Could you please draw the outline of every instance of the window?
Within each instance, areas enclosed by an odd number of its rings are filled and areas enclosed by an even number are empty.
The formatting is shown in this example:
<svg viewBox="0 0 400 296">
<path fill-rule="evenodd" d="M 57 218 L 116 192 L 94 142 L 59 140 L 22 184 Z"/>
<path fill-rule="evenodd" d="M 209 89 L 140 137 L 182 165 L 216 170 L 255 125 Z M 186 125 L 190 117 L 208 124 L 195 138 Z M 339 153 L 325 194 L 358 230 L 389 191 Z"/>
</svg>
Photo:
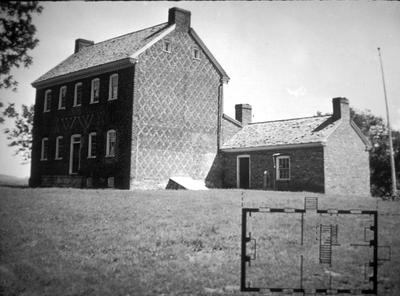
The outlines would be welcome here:
<svg viewBox="0 0 400 296">
<path fill-rule="evenodd" d="M 82 83 L 80 82 L 75 84 L 74 98 L 74 102 L 73 106 L 81 106 L 82 100 Z"/>
<path fill-rule="evenodd" d="M 88 145 L 88 158 L 94 158 L 96 157 L 97 141 L 97 136 L 95 132 L 93 132 L 89 134 Z"/>
<path fill-rule="evenodd" d="M 45 94 L 44 103 L 43 112 L 48 112 L 50 111 L 51 101 L 51 97 L 52 95 L 51 90 L 46 90 Z"/>
<path fill-rule="evenodd" d="M 163 50 L 166 52 L 170 53 L 171 51 L 171 45 L 170 41 L 166 40 L 165 39 L 163 46 Z"/>
<path fill-rule="evenodd" d="M 107 132 L 106 151 L 106 155 L 107 157 L 111 157 L 115 156 L 116 144 L 116 131 L 114 130 L 110 130 Z"/>
<path fill-rule="evenodd" d="M 91 98 L 90 103 L 97 103 L 99 102 L 99 98 L 100 82 L 99 78 L 95 78 L 97 79 L 93 79 L 91 83 Z"/>
<path fill-rule="evenodd" d="M 66 94 L 67 88 L 66 86 L 62 86 L 60 89 L 59 94 L 59 98 L 58 109 L 65 109 L 66 101 Z"/>
<path fill-rule="evenodd" d="M 277 162 L 277 170 L 276 172 L 277 180 L 290 180 L 290 157 L 288 156 L 278 156 L 276 160 Z"/>
<path fill-rule="evenodd" d="M 63 138 L 62 136 L 58 136 L 56 139 L 56 146 L 55 159 L 58 160 L 62 159 L 63 144 Z"/>
<path fill-rule="evenodd" d="M 194 59 L 198 59 L 199 61 L 200 57 L 200 52 L 198 48 L 193 48 L 192 54 L 193 52 L 193 57 Z"/>
<path fill-rule="evenodd" d="M 118 74 L 114 74 L 110 76 L 109 87 L 109 100 L 113 100 L 117 99 L 118 93 Z"/>
<path fill-rule="evenodd" d="M 48 138 L 46 137 L 44 138 L 42 138 L 41 153 L 41 160 L 47 160 L 48 158 Z"/>
</svg>

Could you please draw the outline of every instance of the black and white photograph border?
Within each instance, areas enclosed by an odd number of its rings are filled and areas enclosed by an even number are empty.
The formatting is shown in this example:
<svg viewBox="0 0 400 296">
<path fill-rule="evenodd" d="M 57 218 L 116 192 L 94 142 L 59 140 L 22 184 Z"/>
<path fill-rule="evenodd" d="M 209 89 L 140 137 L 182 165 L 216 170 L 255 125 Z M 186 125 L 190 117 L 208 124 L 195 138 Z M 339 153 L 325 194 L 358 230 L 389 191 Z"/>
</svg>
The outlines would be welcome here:
<svg viewBox="0 0 400 296">
<path fill-rule="evenodd" d="M 400 295 L 400 192 L 400 85 L 400 2 L 302 1 L 60 2 L 32 2 L 1 2 L 0 7 L 1 61 L 0 84 L 0 295 L 244 295 L 249 294 L 292 295 Z"/>
</svg>

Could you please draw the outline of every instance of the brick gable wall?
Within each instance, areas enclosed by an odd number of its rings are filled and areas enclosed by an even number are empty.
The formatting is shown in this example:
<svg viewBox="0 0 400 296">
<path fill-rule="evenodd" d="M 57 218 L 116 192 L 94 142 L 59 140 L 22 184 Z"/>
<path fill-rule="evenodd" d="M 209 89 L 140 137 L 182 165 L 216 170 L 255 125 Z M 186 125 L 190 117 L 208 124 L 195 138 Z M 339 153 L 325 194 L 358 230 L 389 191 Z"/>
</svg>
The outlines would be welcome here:
<svg viewBox="0 0 400 296">
<path fill-rule="evenodd" d="M 369 157 L 369 153 L 366 149 L 364 144 L 358 135 L 351 126 L 348 121 L 344 121 L 338 127 L 329 137 L 326 145 L 324 149 L 325 175 L 325 188 L 327 194 L 353 195 L 366 196 L 370 196 L 370 180 Z"/>
<path fill-rule="evenodd" d="M 180 31 L 174 31 L 165 38 L 171 43 L 171 54 L 163 51 L 163 40 L 156 43 L 139 57 L 135 79 L 132 146 L 131 175 L 131 187 L 137 187 L 142 183 L 148 181 L 151 187 L 157 186 L 163 187 L 171 175 L 187 175 L 197 179 L 204 179 L 208 173 L 217 153 L 218 105 L 219 96 L 220 76 L 215 68 L 188 33 Z M 194 59 L 192 55 L 192 49 L 196 46 L 200 51 L 200 60 Z"/>
<path fill-rule="evenodd" d="M 241 130 L 242 127 L 234 123 L 228 119 L 224 116 L 222 118 L 222 129 L 221 144 L 223 144 L 227 141 L 234 135 Z"/>
<path fill-rule="evenodd" d="M 85 186 L 87 177 L 93 177 L 93 186 L 106 186 L 107 177 L 115 177 L 115 187 L 120 188 L 129 188 L 130 161 L 131 155 L 130 149 L 132 118 L 132 85 L 134 66 L 116 71 L 101 74 L 74 81 L 59 84 L 46 88 L 37 90 L 36 96 L 32 152 L 31 179 L 31 186 L 50 185 L 80 186 L 79 178 L 69 178 L 69 164 L 71 136 L 75 134 L 81 134 L 81 170 L 79 174 L 82 178 L 81 186 Z M 105 158 L 106 132 L 110 129 L 115 129 L 117 133 L 117 156 L 113 158 Z M 109 76 L 114 73 L 119 73 L 118 100 L 108 101 L 109 83 Z M 93 159 L 87 158 L 88 148 L 88 136 L 90 132 L 97 132 L 97 157 Z M 91 82 L 93 78 L 100 78 L 100 103 L 90 104 Z M 74 85 L 78 82 L 82 82 L 82 107 L 73 107 Z M 49 137 L 49 160 L 40 162 L 41 142 L 43 137 Z M 63 160 L 55 160 L 55 142 L 57 136 L 64 136 L 64 147 L 62 151 Z M 66 104 L 66 110 L 58 110 L 58 102 L 59 90 L 62 85 L 67 85 Z M 43 113 L 44 92 L 49 89 L 53 91 L 50 112 Z"/>
</svg>

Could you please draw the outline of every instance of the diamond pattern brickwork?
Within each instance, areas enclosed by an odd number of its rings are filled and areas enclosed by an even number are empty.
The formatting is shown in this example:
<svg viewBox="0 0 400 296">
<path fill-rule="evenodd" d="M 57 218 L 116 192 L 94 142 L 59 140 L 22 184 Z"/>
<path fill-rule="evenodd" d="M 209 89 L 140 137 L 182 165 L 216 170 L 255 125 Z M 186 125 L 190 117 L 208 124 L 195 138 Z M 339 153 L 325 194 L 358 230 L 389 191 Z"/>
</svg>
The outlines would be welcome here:
<svg viewBox="0 0 400 296">
<path fill-rule="evenodd" d="M 133 180 L 147 180 L 151 179 L 164 180 L 174 175 L 188 175 L 194 178 L 204 179 L 208 173 L 217 152 L 218 98 L 218 92 L 220 77 L 218 72 L 202 52 L 199 60 L 192 58 L 192 50 L 194 46 L 198 46 L 187 32 L 173 32 L 166 37 L 171 43 L 171 53 L 163 51 L 163 40 L 157 43 L 141 55 L 138 62 L 135 75 L 135 82 L 132 148 L 132 170 L 131 175 Z"/>
</svg>

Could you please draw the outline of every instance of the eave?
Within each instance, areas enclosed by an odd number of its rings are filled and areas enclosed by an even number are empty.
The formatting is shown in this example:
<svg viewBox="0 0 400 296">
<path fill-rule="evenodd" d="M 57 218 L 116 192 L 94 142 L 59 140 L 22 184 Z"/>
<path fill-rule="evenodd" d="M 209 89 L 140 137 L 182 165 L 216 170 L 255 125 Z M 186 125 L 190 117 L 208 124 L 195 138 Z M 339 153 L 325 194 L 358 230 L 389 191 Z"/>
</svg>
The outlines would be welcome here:
<svg viewBox="0 0 400 296">
<path fill-rule="evenodd" d="M 136 63 L 136 59 L 130 57 L 104 64 L 99 65 L 66 74 L 38 82 L 34 81 L 31 85 L 36 88 L 42 88 L 49 87 L 56 84 L 62 83 L 66 83 L 71 81 L 85 78 L 101 73 L 112 71 L 129 67 Z"/>
<path fill-rule="evenodd" d="M 350 124 L 351 126 L 355 131 L 366 146 L 367 151 L 368 150 L 371 150 L 372 148 L 371 142 L 369 140 L 362 132 L 356 124 L 351 119 Z"/>
<path fill-rule="evenodd" d="M 165 37 L 173 31 L 175 30 L 176 26 L 176 24 L 174 24 L 163 30 L 165 31 L 160 34 L 160 35 L 153 39 L 129 57 L 137 60 L 138 59 L 140 54 L 141 54 L 144 52 L 156 43 Z"/>
<path fill-rule="evenodd" d="M 226 120 L 230 122 L 238 127 L 242 128 L 243 127 L 241 123 L 241 122 L 238 121 L 232 118 L 224 113 L 223 113 L 222 117 Z"/>
<path fill-rule="evenodd" d="M 222 153 L 223 152 L 231 153 L 240 152 L 245 152 L 262 151 L 271 150 L 290 149 L 303 148 L 322 147 L 326 145 L 326 142 L 322 141 L 318 142 L 305 143 L 293 144 L 272 145 L 258 146 L 249 147 L 227 148 L 221 148 Z"/>
<path fill-rule="evenodd" d="M 215 58 L 210 51 L 203 42 L 194 30 L 193 28 L 190 28 L 189 33 L 194 39 L 205 53 L 222 77 L 222 82 L 227 84 L 230 78 L 229 77 L 225 71 Z"/>
</svg>

